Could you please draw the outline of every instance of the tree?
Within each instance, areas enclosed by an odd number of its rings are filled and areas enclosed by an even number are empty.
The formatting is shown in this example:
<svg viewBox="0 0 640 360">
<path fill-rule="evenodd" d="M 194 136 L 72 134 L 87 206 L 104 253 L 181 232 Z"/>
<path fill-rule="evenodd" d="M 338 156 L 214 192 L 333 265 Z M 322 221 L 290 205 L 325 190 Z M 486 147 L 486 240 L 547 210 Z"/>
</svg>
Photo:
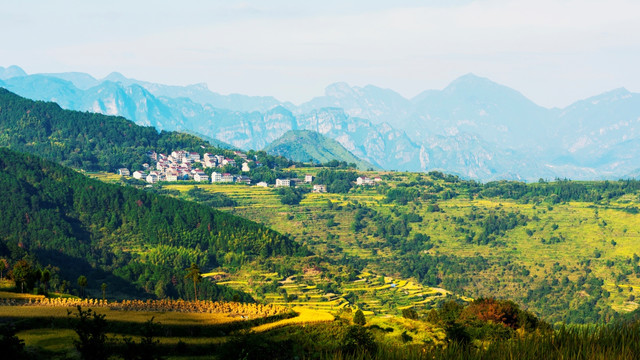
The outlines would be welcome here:
<svg viewBox="0 0 640 360">
<path fill-rule="evenodd" d="M 365 326 L 354 325 L 349 327 L 342 340 L 342 348 L 345 353 L 352 354 L 367 352 L 372 356 L 377 350 L 377 345 L 373 335 Z"/>
<path fill-rule="evenodd" d="M 101 286 L 102 296 L 102 300 L 104 301 L 106 297 L 106 290 L 108 286 L 106 283 L 102 283 Z"/>
<path fill-rule="evenodd" d="M 418 315 L 416 311 L 412 306 L 411 308 L 407 308 L 402 310 L 402 316 L 405 318 L 410 319 L 417 320 L 419 316 Z"/>
<path fill-rule="evenodd" d="M 41 274 L 41 281 L 44 286 L 44 290 L 46 294 L 48 290 L 48 284 L 50 280 L 51 276 L 51 275 L 48 269 L 44 269 Z"/>
<path fill-rule="evenodd" d="M 77 282 L 78 286 L 80 286 L 81 290 L 81 296 L 84 297 L 84 288 L 88 285 L 88 281 L 86 277 L 87 276 L 82 275 L 78 277 Z"/>
<path fill-rule="evenodd" d="M 362 310 L 358 309 L 355 313 L 353 319 L 354 324 L 358 325 L 363 326 L 366 324 L 366 320 Z"/>
<path fill-rule="evenodd" d="M 74 314 L 77 320 L 74 325 L 74 331 L 78 334 L 78 339 L 74 340 L 74 344 L 82 359 L 100 360 L 107 359 L 109 355 L 107 350 L 106 341 L 107 322 L 105 319 L 106 315 L 96 313 L 90 309 L 83 311 L 79 305 L 77 307 L 77 313 Z M 67 311 L 68 316 L 71 315 L 71 311 Z"/>
<path fill-rule="evenodd" d="M 0 261 L 0 279 L 4 279 L 3 275 L 3 271 L 9 268 L 9 266 L 8 262 L 5 258 L 1 258 Z"/>
<path fill-rule="evenodd" d="M 189 273 L 184 277 L 187 279 L 192 279 L 194 284 L 194 300 L 197 300 L 198 296 L 197 295 L 197 283 L 199 283 L 200 282 L 202 278 L 200 269 L 198 265 L 194 263 L 192 263 L 190 267 L 186 269 Z"/>
<path fill-rule="evenodd" d="M 32 271 L 31 266 L 27 261 L 23 259 L 16 262 L 12 270 L 12 277 L 16 285 L 20 284 L 21 292 L 24 292 L 24 284 L 27 280 Z"/>
</svg>

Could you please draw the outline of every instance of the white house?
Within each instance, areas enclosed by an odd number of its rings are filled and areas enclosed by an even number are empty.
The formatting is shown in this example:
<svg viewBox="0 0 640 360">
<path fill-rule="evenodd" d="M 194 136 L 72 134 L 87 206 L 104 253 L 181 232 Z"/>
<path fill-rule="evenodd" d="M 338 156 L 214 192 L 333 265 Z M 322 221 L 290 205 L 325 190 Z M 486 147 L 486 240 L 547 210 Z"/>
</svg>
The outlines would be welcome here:
<svg viewBox="0 0 640 360">
<path fill-rule="evenodd" d="M 189 152 L 187 156 L 189 160 L 190 160 L 194 162 L 199 162 L 201 159 L 200 154 L 196 152 Z"/>
<path fill-rule="evenodd" d="M 249 172 L 250 170 L 249 164 L 246 162 L 245 161 L 242 165 L 242 172 Z"/>
<path fill-rule="evenodd" d="M 268 184 L 266 182 L 262 181 L 260 183 L 259 181 L 256 185 L 256 186 L 263 187 L 268 187 Z"/>
<path fill-rule="evenodd" d="M 275 186 L 276 187 L 289 187 L 291 186 L 291 182 L 290 179 L 276 179 Z"/>
<path fill-rule="evenodd" d="M 374 184 L 373 180 L 371 178 L 365 177 L 358 177 L 356 180 L 356 184 L 359 185 L 365 185 L 369 186 Z"/>
<path fill-rule="evenodd" d="M 153 172 L 146 176 L 146 181 L 151 184 L 156 183 L 159 181 L 159 177 L 157 173 Z"/>
<path fill-rule="evenodd" d="M 140 171 L 136 171 L 133 173 L 133 177 L 136 179 L 141 179 L 146 178 L 147 174 L 146 172 Z"/>
<path fill-rule="evenodd" d="M 174 158 L 176 162 L 180 162 L 187 157 L 187 152 L 182 150 L 178 151 L 173 151 L 170 155 Z"/>
<path fill-rule="evenodd" d="M 248 185 L 250 185 L 251 181 L 251 179 L 247 176 L 240 176 L 236 178 L 236 183 L 244 183 Z"/>
<path fill-rule="evenodd" d="M 221 173 L 213 172 L 211 175 L 211 181 L 212 183 L 217 182 L 221 182 L 222 180 L 222 175 Z"/>
<path fill-rule="evenodd" d="M 208 182 L 209 180 L 208 176 L 203 172 L 198 172 L 193 176 L 194 180 L 194 181 L 201 182 Z"/>
<path fill-rule="evenodd" d="M 225 158 L 224 156 L 220 155 L 214 155 L 215 162 L 216 162 L 219 166 Z"/>
<path fill-rule="evenodd" d="M 313 185 L 313 189 L 312 192 L 317 193 L 326 193 L 326 187 L 325 185 L 315 184 L 317 185 Z"/>
<path fill-rule="evenodd" d="M 165 176 L 165 180 L 168 181 L 178 181 L 178 177 L 177 173 L 167 173 Z"/>
<path fill-rule="evenodd" d="M 223 161 L 222 159 L 222 164 L 223 166 L 228 165 L 235 166 L 236 164 L 235 160 L 227 158 L 226 157 Z"/>
<path fill-rule="evenodd" d="M 232 174 L 228 173 L 223 173 L 225 174 L 222 174 L 221 182 L 234 182 L 234 176 Z"/>
<path fill-rule="evenodd" d="M 312 175 L 308 174 L 306 175 L 305 176 L 304 182 L 306 183 L 310 183 L 313 182 L 314 178 Z"/>
<path fill-rule="evenodd" d="M 210 153 L 205 153 L 203 158 L 204 162 L 204 166 L 210 168 L 214 167 L 217 165 L 217 161 L 215 159 L 214 155 Z"/>
<path fill-rule="evenodd" d="M 130 176 L 130 172 L 129 169 L 125 168 L 121 168 L 117 170 L 118 175 L 123 176 Z"/>
</svg>

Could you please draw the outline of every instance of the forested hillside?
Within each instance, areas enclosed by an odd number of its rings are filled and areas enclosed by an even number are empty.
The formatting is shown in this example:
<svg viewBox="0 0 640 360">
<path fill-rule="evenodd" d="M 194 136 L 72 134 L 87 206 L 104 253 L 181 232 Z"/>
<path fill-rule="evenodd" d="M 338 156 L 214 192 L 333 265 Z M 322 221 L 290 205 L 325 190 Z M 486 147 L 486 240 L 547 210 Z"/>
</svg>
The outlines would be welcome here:
<svg viewBox="0 0 640 360">
<path fill-rule="evenodd" d="M 140 168 L 142 164 L 149 161 L 145 154 L 149 150 L 160 152 L 170 152 L 176 149 L 200 149 L 200 145 L 214 149 L 211 145 L 196 136 L 175 132 L 158 131 L 152 127 L 140 126 L 122 117 L 109 116 L 93 113 L 64 110 L 54 103 L 29 100 L 16 95 L 0 87 L 0 146 L 6 146 L 18 151 L 34 154 L 67 166 L 89 170 L 98 170 L 113 171 L 119 167 Z"/>
<path fill-rule="evenodd" d="M 184 297 L 193 294 L 193 285 L 184 279 L 185 269 L 194 263 L 205 269 L 220 265 L 233 267 L 249 260 L 281 255 L 292 255 L 306 252 L 288 238 L 261 225 L 202 205 L 161 196 L 133 188 L 102 183 L 69 169 L 31 155 L 26 155 L 0 148 L 0 207 L 3 215 L 0 219 L 0 258 L 6 258 L 12 267 L 19 259 L 26 259 L 31 268 L 48 267 L 52 273 L 51 287 L 59 288 L 71 285 L 62 281 L 74 280 L 80 275 L 86 275 L 93 284 L 89 289 L 99 287 L 96 281 L 112 282 L 114 290 L 127 294 L 143 291 L 150 295 Z M 221 288 L 207 284 L 199 289 L 201 296 L 217 298 L 223 295 Z"/>
</svg>

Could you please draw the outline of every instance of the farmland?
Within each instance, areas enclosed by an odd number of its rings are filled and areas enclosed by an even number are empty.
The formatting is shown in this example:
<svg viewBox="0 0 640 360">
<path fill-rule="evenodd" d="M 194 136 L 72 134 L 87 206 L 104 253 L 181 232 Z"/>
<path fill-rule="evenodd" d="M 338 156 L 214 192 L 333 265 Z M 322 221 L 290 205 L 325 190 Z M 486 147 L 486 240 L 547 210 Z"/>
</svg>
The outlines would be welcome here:
<svg viewBox="0 0 640 360">
<path fill-rule="evenodd" d="M 17 336 L 24 341 L 28 348 L 48 357 L 59 358 L 73 357 L 74 349 L 73 343 L 77 336 L 72 328 L 72 314 L 76 312 L 76 307 L 91 308 L 96 314 L 103 315 L 109 322 L 107 341 L 117 347 L 126 337 L 135 341 L 141 338 L 140 330 L 143 324 L 151 319 L 157 324 L 158 330 L 155 336 L 160 347 L 173 348 L 180 344 L 189 351 L 181 350 L 182 355 L 170 358 L 187 358 L 204 353 L 227 341 L 231 334 L 244 331 L 260 332 L 291 325 L 304 325 L 333 321 L 334 317 L 328 313 L 304 308 L 291 311 L 286 308 L 270 305 L 265 306 L 256 304 L 171 301 L 151 301 L 127 300 L 115 303 L 92 299 L 69 299 L 25 298 L 19 299 L 0 295 L 0 320 L 4 323 L 15 323 L 18 329 Z"/>
<path fill-rule="evenodd" d="M 185 184 L 174 183 L 161 186 L 161 191 L 189 200 L 188 191 L 195 186 L 211 193 L 223 193 L 237 202 L 237 206 L 221 209 L 264 224 L 304 244 L 317 255 L 305 265 L 273 261 L 265 265 L 211 269 L 228 273 L 220 283 L 247 291 L 258 299 L 273 303 L 287 303 L 327 309 L 339 308 L 345 304 L 377 314 L 397 314 L 402 307 L 424 305 L 425 310 L 434 305 L 433 300 L 452 294 L 463 298 L 498 297 L 514 299 L 552 321 L 601 320 L 636 309 L 640 286 L 638 254 L 640 250 L 640 215 L 635 211 L 640 203 L 637 189 L 616 193 L 598 188 L 607 185 L 599 182 L 556 182 L 525 185 L 534 191 L 551 187 L 575 187 L 591 189 L 591 194 L 601 192 L 599 200 L 569 198 L 564 202 L 555 195 L 539 195 L 525 200 L 494 193 L 502 184 L 487 186 L 441 174 L 389 173 L 372 172 L 365 175 L 382 177 L 383 183 L 369 187 L 354 187 L 347 193 L 306 193 L 299 205 L 283 205 L 274 189 L 243 185 Z M 278 276 L 264 277 L 267 272 L 275 272 Z M 401 196 L 406 193 L 414 194 L 405 199 Z M 586 307 L 596 308 L 592 314 Z M 312 174 L 318 170 L 304 169 Z"/>
</svg>

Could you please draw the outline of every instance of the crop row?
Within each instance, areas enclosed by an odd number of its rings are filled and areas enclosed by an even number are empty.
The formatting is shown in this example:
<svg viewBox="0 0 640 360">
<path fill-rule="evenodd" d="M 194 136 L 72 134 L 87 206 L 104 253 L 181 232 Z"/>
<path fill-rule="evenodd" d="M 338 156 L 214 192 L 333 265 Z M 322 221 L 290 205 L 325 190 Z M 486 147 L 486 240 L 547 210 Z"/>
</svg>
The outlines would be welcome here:
<svg viewBox="0 0 640 360">
<path fill-rule="evenodd" d="M 78 306 L 87 307 L 106 307 L 112 310 L 133 311 L 164 311 L 198 313 L 215 313 L 239 315 L 245 317 L 264 317 L 283 314 L 291 311 L 286 307 L 270 304 L 266 304 L 227 302 L 217 302 L 205 300 L 191 301 L 163 299 L 165 300 L 124 300 L 120 302 L 109 302 L 105 300 L 95 299 L 53 298 L 44 298 L 40 299 L 30 299 L 26 300 L 16 299 L 0 299 L 0 306 L 4 305 L 13 306 L 17 305 L 32 306 L 55 306 L 74 307 Z"/>
</svg>

